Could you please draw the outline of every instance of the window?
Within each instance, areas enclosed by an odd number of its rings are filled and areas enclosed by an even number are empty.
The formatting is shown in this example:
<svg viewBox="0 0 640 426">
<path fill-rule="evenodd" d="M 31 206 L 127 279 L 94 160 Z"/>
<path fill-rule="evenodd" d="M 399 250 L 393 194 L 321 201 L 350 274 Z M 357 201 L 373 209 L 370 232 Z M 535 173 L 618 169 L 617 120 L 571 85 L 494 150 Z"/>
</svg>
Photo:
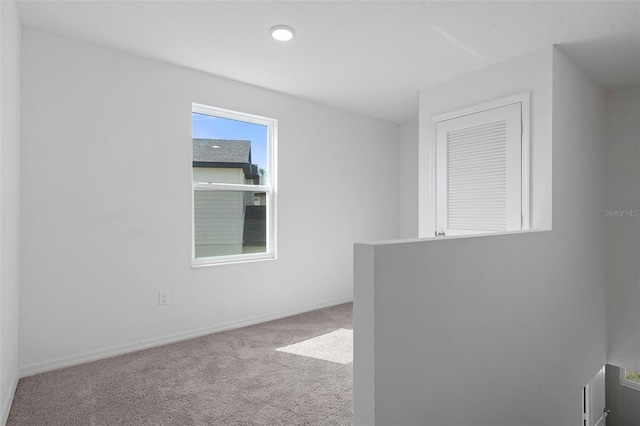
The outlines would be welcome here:
<svg viewBox="0 0 640 426">
<path fill-rule="evenodd" d="M 627 387 L 635 389 L 640 391 L 640 371 L 631 370 L 622 368 L 620 368 L 620 384 Z"/>
<path fill-rule="evenodd" d="M 274 259 L 276 255 L 275 213 L 276 209 L 276 181 L 275 156 L 277 121 L 273 119 L 220 109 L 198 104 L 192 104 L 192 189 L 193 201 L 192 264 L 196 266 L 257 260 Z"/>
<path fill-rule="evenodd" d="M 526 135 L 528 116 L 528 93 L 460 111 L 432 118 L 435 122 L 436 186 L 436 235 L 456 235 L 519 230 L 528 228 L 528 156 Z"/>
</svg>

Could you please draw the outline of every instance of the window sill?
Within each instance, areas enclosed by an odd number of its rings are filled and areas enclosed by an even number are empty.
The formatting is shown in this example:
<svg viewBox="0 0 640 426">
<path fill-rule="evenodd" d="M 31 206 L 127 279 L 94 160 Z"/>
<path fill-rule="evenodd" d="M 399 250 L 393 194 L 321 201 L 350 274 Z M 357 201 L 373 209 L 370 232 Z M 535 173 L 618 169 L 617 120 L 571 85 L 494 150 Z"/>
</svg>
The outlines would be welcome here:
<svg viewBox="0 0 640 426">
<path fill-rule="evenodd" d="M 638 392 L 640 392 L 640 384 L 636 384 L 631 382 L 626 381 L 622 381 L 621 380 L 620 385 L 630 389 L 632 389 Z"/>
<path fill-rule="evenodd" d="M 277 260 L 277 256 L 272 253 L 259 253 L 261 254 L 247 255 L 219 256 L 218 257 L 206 258 L 192 259 L 191 268 L 199 268 L 212 266 L 225 265 L 273 260 Z"/>
</svg>

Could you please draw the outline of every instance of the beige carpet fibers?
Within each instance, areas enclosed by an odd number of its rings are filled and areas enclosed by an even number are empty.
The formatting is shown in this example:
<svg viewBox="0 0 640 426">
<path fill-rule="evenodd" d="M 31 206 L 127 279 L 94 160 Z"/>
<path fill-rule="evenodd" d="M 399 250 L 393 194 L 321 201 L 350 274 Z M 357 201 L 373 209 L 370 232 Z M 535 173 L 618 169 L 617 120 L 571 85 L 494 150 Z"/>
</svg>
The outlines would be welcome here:
<svg viewBox="0 0 640 426">
<path fill-rule="evenodd" d="M 350 425 L 352 413 L 352 365 L 303 356 L 275 350 L 341 329 L 352 329 L 352 305 L 346 304 L 240 329 L 229 331 L 29 377 L 20 380 L 7 425 L 11 426 L 144 425 Z"/>
<path fill-rule="evenodd" d="M 348 364 L 353 362 L 353 331 L 341 328 L 332 332 L 281 348 L 276 349 L 279 351 L 290 353 L 343 364 Z"/>
</svg>

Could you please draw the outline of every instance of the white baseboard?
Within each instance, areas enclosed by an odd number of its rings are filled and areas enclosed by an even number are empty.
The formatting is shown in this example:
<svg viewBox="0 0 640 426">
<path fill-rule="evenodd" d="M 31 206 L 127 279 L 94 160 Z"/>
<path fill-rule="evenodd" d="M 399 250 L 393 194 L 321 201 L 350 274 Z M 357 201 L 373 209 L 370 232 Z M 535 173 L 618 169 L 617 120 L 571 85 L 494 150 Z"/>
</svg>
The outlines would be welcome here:
<svg viewBox="0 0 640 426">
<path fill-rule="evenodd" d="M 2 401 L 2 410 L 0 413 L 0 425 L 6 425 L 17 386 L 18 380 L 19 380 L 19 376 L 17 371 L 15 371 L 10 390 L 5 397 L 4 401 Z"/>
<path fill-rule="evenodd" d="M 319 304 L 301 307 L 287 311 L 242 320 L 180 333 L 171 334 L 156 338 L 148 339 L 135 343 L 115 346 L 95 351 L 85 352 L 80 354 L 58 358 L 53 360 L 29 364 L 19 369 L 20 378 L 58 369 L 115 356 L 198 337 L 214 333 L 243 327 L 286 317 L 354 301 L 353 297 L 349 296 L 324 302 Z"/>
</svg>

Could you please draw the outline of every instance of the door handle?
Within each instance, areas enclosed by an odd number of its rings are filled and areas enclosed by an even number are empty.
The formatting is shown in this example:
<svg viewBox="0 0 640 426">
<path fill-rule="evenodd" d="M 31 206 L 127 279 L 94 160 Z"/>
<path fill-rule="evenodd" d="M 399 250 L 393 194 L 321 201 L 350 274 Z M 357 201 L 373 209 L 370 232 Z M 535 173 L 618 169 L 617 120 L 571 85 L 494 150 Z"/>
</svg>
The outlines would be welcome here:
<svg viewBox="0 0 640 426">
<path fill-rule="evenodd" d="M 445 236 L 445 232 L 443 231 L 436 231 L 435 234 L 436 237 L 443 236 Z"/>
</svg>

